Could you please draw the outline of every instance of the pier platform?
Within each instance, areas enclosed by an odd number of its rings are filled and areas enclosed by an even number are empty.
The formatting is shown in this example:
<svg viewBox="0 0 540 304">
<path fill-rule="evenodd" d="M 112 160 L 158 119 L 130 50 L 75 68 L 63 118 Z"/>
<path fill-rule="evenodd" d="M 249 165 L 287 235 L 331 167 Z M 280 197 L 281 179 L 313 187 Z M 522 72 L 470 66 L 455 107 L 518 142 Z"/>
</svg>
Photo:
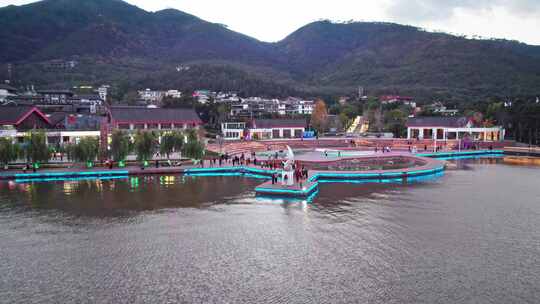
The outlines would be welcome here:
<svg viewBox="0 0 540 304">
<path fill-rule="evenodd" d="M 277 197 L 307 198 L 318 191 L 318 182 L 314 181 L 306 181 L 302 183 L 298 183 L 291 186 L 283 185 L 279 182 L 274 184 L 270 181 L 268 181 L 256 187 L 255 191 L 257 195 Z"/>
</svg>

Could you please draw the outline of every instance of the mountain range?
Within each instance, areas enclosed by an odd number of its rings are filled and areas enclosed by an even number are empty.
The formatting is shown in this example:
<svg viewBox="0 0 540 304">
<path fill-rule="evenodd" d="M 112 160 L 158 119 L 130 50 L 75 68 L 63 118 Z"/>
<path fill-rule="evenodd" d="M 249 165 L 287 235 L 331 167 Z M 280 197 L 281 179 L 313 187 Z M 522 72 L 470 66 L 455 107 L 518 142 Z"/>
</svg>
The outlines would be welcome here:
<svg viewBox="0 0 540 304">
<path fill-rule="evenodd" d="M 0 64 L 4 67 L 10 62 L 12 85 L 19 86 L 33 84 L 43 87 L 62 87 L 85 84 L 96 85 L 106 83 L 114 85 L 121 94 L 131 89 L 146 87 L 159 88 L 233 90 L 245 95 L 285 96 L 290 95 L 319 96 L 335 96 L 353 94 L 361 85 L 370 95 L 389 94 L 413 95 L 425 100 L 432 99 L 470 101 L 491 97 L 534 96 L 540 93 L 540 47 L 507 40 L 479 40 L 426 31 L 415 27 L 389 23 L 356 22 L 348 23 L 334 23 L 330 21 L 319 21 L 308 24 L 276 43 L 263 42 L 228 29 L 225 25 L 208 22 L 189 14 L 173 9 L 149 12 L 120 0 L 44 0 L 30 5 L 0 7 Z M 77 66 L 67 69 L 49 69 L 46 64 L 52 60 L 76 60 Z M 1 68 L 0 75 L 4 80 L 8 78 L 8 68 Z"/>
</svg>

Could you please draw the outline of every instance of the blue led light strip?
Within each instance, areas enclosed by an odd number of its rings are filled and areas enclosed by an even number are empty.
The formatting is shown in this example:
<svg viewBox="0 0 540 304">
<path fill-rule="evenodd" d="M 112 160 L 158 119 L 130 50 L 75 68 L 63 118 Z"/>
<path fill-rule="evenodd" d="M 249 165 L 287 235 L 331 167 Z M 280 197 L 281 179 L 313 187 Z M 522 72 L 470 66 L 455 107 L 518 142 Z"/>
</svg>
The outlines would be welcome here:
<svg viewBox="0 0 540 304">
<path fill-rule="evenodd" d="M 130 178 L 126 175 L 124 176 L 105 176 L 99 177 L 97 178 L 93 176 L 75 177 L 69 178 L 71 177 L 59 177 L 41 178 L 37 178 L 17 179 L 14 181 L 17 183 L 22 183 L 41 182 L 62 181 L 74 181 L 93 180 L 97 179 L 98 180 L 105 180 L 122 179 L 126 179 Z"/>
<path fill-rule="evenodd" d="M 15 174 L 15 179 L 28 178 L 37 178 L 60 177 L 66 177 L 89 176 L 100 176 L 123 175 L 127 175 L 130 173 L 125 170 L 120 170 L 116 171 L 95 171 L 73 172 L 51 172 L 45 173 L 47 172 L 41 173 L 25 173 Z"/>
<path fill-rule="evenodd" d="M 416 154 L 416 156 L 425 157 L 432 157 L 436 158 L 443 157 L 462 156 L 483 155 L 488 155 L 492 154 L 495 155 L 500 154 L 504 154 L 504 150 L 479 150 L 477 151 L 473 151 L 451 152 L 429 153 L 420 153 Z"/>
<path fill-rule="evenodd" d="M 281 189 L 265 188 L 259 187 L 255 189 L 256 192 L 273 193 L 287 193 L 305 195 L 311 193 L 318 185 L 318 183 L 315 183 L 309 188 L 305 190 L 301 189 L 302 190 L 290 189 Z"/>
</svg>

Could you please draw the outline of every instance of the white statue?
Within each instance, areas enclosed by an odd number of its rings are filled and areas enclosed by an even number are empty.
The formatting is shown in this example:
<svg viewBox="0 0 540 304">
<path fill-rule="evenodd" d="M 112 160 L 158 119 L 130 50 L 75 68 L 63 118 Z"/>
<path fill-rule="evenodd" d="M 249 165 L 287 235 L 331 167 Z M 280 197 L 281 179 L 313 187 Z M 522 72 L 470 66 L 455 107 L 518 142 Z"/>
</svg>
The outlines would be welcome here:
<svg viewBox="0 0 540 304">
<path fill-rule="evenodd" d="M 294 154 L 292 149 L 288 146 L 287 147 L 286 161 L 283 164 L 282 179 L 282 183 L 283 185 L 292 186 L 294 183 L 294 171 L 293 167 L 294 161 Z"/>
</svg>

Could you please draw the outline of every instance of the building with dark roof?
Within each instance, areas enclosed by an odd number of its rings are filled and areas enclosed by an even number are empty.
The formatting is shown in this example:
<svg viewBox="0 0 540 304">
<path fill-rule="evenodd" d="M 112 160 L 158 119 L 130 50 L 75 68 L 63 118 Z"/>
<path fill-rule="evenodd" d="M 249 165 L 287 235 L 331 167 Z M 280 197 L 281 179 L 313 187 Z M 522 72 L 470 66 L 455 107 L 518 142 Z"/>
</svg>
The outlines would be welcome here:
<svg viewBox="0 0 540 304">
<path fill-rule="evenodd" d="M 38 108 L 30 106 L 4 106 L 0 108 L 0 125 L 3 130 L 12 130 L 21 131 L 33 129 L 46 129 L 50 127 L 51 123 L 44 113 L 41 112 Z"/>
<path fill-rule="evenodd" d="M 0 106 L 0 137 L 10 138 L 15 141 L 23 142 L 29 130 L 40 130 L 46 133 L 46 142 L 51 145 L 74 143 L 85 137 L 100 137 L 100 124 L 105 117 L 97 115 L 67 114 L 69 113 L 55 112 L 50 114 L 46 114 L 36 107 L 24 105 L 20 106 Z"/>
<path fill-rule="evenodd" d="M 466 117 L 417 117 L 411 118 L 407 121 L 407 126 L 414 127 L 446 127 L 461 128 L 466 127 L 469 121 Z"/>
<path fill-rule="evenodd" d="M 70 103 L 70 99 L 74 96 L 73 92 L 69 90 L 38 90 L 37 93 L 38 94 L 43 97 L 44 102 L 47 104 L 52 104 L 63 105 L 68 104 Z"/>
<path fill-rule="evenodd" d="M 158 108 L 136 107 L 111 107 L 109 110 L 109 120 L 111 127 L 116 128 L 129 130 L 146 129 L 151 129 L 156 130 L 197 128 L 203 123 L 197 114 L 193 109 L 172 109 Z"/>
<path fill-rule="evenodd" d="M 472 121 L 464 117 L 417 117 L 411 118 L 407 121 L 407 139 L 422 139 L 445 140 L 453 140 L 467 138 L 479 141 L 500 141 L 504 140 L 505 132 L 504 128 L 499 126 L 489 127 L 478 127 L 473 125 Z"/>
</svg>

